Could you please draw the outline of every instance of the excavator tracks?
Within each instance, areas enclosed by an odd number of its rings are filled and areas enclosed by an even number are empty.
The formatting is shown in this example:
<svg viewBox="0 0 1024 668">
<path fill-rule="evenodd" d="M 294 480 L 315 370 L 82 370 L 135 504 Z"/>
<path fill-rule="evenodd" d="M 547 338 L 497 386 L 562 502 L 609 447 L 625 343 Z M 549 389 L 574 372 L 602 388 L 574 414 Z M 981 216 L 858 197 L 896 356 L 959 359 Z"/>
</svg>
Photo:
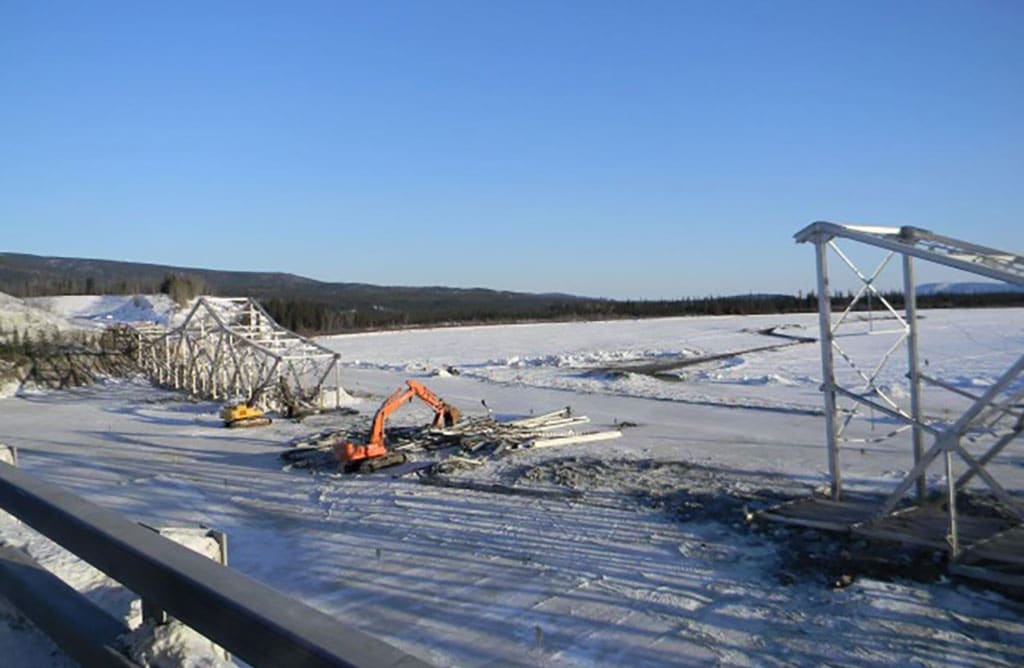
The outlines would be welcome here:
<svg viewBox="0 0 1024 668">
<path fill-rule="evenodd" d="M 382 456 L 366 459 L 346 465 L 344 470 L 349 473 L 368 474 L 386 468 L 404 463 L 408 460 L 407 454 L 399 452 L 391 452 Z"/>
<path fill-rule="evenodd" d="M 226 424 L 227 427 L 231 429 L 253 427 L 270 425 L 273 421 L 270 417 L 256 417 L 244 418 L 232 421 Z"/>
</svg>

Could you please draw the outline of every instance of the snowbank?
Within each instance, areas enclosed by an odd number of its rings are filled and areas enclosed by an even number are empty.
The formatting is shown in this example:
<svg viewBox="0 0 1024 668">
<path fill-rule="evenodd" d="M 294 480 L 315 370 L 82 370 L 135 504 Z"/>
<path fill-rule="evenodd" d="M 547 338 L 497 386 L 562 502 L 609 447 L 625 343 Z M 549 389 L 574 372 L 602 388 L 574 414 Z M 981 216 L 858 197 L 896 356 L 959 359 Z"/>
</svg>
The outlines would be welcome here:
<svg viewBox="0 0 1024 668">
<path fill-rule="evenodd" d="M 4 293 L 0 293 L 0 337 L 9 335 L 16 329 L 22 337 L 25 333 L 34 338 L 43 333 L 49 336 L 56 332 L 68 331 L 77 327 L 60 315 Z"/>
<path fill-rule="evenodd" d="M 124 638 L 130 656 L 141 665 L 148 668 L 217 668 L 230 665 L 218 657 L 210 641 L 176 619 L 171 619 L 168 623 L 160 625 L 147 622 Z"/>
<path fill-rule="evenodd" d="M 29 298 L 25 302 L 82 326 L 103 326 L 114 323 L 129 323 L 152 322 L 166 325 L 170 324 L 177 311 L 177 306 L 167 295 L 157 294 L 153 295 L 104 295 L 100 296 L 80 295 Z"/>
</svg>

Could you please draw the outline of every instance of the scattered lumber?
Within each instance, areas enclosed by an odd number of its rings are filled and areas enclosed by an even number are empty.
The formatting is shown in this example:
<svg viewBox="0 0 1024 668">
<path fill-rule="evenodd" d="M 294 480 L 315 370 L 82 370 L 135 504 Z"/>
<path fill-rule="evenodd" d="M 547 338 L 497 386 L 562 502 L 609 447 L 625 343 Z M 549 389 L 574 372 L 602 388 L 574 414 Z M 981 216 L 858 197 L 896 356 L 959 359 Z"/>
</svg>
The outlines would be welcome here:
<svg viewBox="0 0 1024 668">
<path fill-rule="evenodd" d="M 448 471 L 480 466 L 487 460 L 520 451 L 538 448 L 547 448 L 619 438 L 623 433 L 618 429 L 582 432 L 576 430 L 591 421 L 585 416 L 573 415 L 570 406 L 556 411 L 512 420 L 500 421 L 489 415 L 465 419 L 452 426 L 442 428 L 422 427 L 389 427 L 386 433 L 389 450 L 406 453 L 445 450 L 450 455 L 437 465 Z M 332 447 L 336 444 L 363 439 L 365 435 L 342 429 L 331 429 L 295 439 L 280 456 L 294 468 L 320 468 L 337 467 L 332 453 Z"/>
<path fill-rule="evenodd" d="M 621 436 L 621 430 L 579 433 L 573 428 L 589 423 L 589 417 L 572 415 L 571 408 L 567 407 L 557 411 L 510 421 L 498 421 L 489 416 L 468 420 L 440 431 L 444 435 L 457 441 L 467 457 L 476 458 L 499 455 L 514 451 L 539 447 L 549 447 L 617 438 Z"/>
</svg>

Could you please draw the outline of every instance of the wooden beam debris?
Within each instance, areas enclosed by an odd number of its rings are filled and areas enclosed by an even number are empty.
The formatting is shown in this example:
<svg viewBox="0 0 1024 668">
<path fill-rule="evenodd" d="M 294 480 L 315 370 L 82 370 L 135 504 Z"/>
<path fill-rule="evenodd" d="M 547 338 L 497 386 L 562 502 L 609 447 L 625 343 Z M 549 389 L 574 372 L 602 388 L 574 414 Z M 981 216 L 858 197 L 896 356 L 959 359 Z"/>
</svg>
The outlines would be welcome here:
<svg viewBox="0 0 1024 668">
<path fill-rule="evenodd" d="M 446 467 L 465 468 L 479 466 L 486 460 L 525 450 L 588 443 L 619 438 L 623 433 L 618 429 L 584 432 L 579 432 L 574 429 L 591 421 L 587 416 L 573 415 L 569 407 L 539 415 L 513 420 L 499 421 L 490 416 L 471 417 L 444 429 L 395 427 L 386 430 L 389 450 L 408 453 L 444 450 L 450 453 L 444 461 Z M 294 468 L 325 468 L 337 465 L 333 458 L 326 455 L 336 443 L 351 441 L 358 442 L 365 438 L 364 433 L 338 429 L 311 435 L 292 442 L 292 447 L 280 455 Z"/>
<path fill-rule="evenodd" d="M 622 436 L 621 430 L 609 430 L 606 431 L 539 439 L 529 442 L 527 447 L 532 448 L 544 448 L 583 443 L 615 439 Z"/>
</svg>

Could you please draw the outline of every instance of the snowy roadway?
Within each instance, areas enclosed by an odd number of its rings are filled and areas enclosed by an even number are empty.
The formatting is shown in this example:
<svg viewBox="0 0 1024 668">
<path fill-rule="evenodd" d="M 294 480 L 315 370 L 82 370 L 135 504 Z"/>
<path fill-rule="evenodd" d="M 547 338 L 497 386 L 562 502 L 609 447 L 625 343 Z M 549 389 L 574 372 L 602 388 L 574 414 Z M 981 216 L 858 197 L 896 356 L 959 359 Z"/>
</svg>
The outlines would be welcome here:
<svg viewBox="0 0 1024 668">
<path fill-rule="evenodd" d="M 253 430 L 223 430 L 212 403 L 194 403 L 134 380 L 0 401 L 0 441 L 19 447 L 22 468 L 140 521 L 163 526 L 201 524 L 228 532 L 231 566 L 438 665 L 658 666 L 663 665 L 1019 665 L 1024 662 L 1024 605 L 956 582 L 881 581 L 862 576 L 840 590 L 810 575 L 791 583 L 779 577 L 788 567 L 782 543 L 745 525 L 741 512 L 689 519 L 636 498 L 637 481 L 668 495 L 686 483 L 705 494 L 775 484 L 783 494 L 801 493 L 826 482 L 821 419 L 815 415 L 817 346 L 800 345 L 687 372 L 678 382 L 591 372 L 591 368 L 667 356 L 724 352 L 765 344 L 755 330 L 774 324 L 813 326 L 813 315 L 766 318 L 711 318 L 612 323 L 433 330 L 324 339 L 344 355 L 346 388 L 371 396 L 358 405 L 366 413 L 407 377 L 419 377 L 447 400 L 473 414 L 490 409 L 503 414 L 530 414 L 570 405 L 599 429 L 633 421 L 620 440 L 517 454 L 471 474 L 482 480 L 530 485 L 529 470 L 571 457 L 618 462 L 609 474 L 579 481 L 580 497 L 540 497 L 425 486 L 408 477 L 327 475 L 285 470 L 277 456 L 288 439 L 341 423 L 342 418 L 325 416 Z M 932 312 L 931 364 L 964 385 L 985 383 L 1024 347 L 1024 310 Z M 118 617 L 135 615 L 129 594 L 24 529 L 4 521 L 0 530 Z M 848 483 L 865 488 L 892 485 L 910 464 L 905 443 L 867 444 L 847 451 Z M 34 631 L 20 627 L 8 613 L 0 634 L 0 651 L 24 665 L 66 665 Z M 1011 490 L 1024 490 L 1019 447 L 992 470 Z M 651 461 L 700 465 L 701 477 L 683 467 L 650 468 Z M 396 421 L 422 422 L 427 413 L 411 409 Z M 427 377 L 447 364 L 462 375 Z"/>
</svg>

